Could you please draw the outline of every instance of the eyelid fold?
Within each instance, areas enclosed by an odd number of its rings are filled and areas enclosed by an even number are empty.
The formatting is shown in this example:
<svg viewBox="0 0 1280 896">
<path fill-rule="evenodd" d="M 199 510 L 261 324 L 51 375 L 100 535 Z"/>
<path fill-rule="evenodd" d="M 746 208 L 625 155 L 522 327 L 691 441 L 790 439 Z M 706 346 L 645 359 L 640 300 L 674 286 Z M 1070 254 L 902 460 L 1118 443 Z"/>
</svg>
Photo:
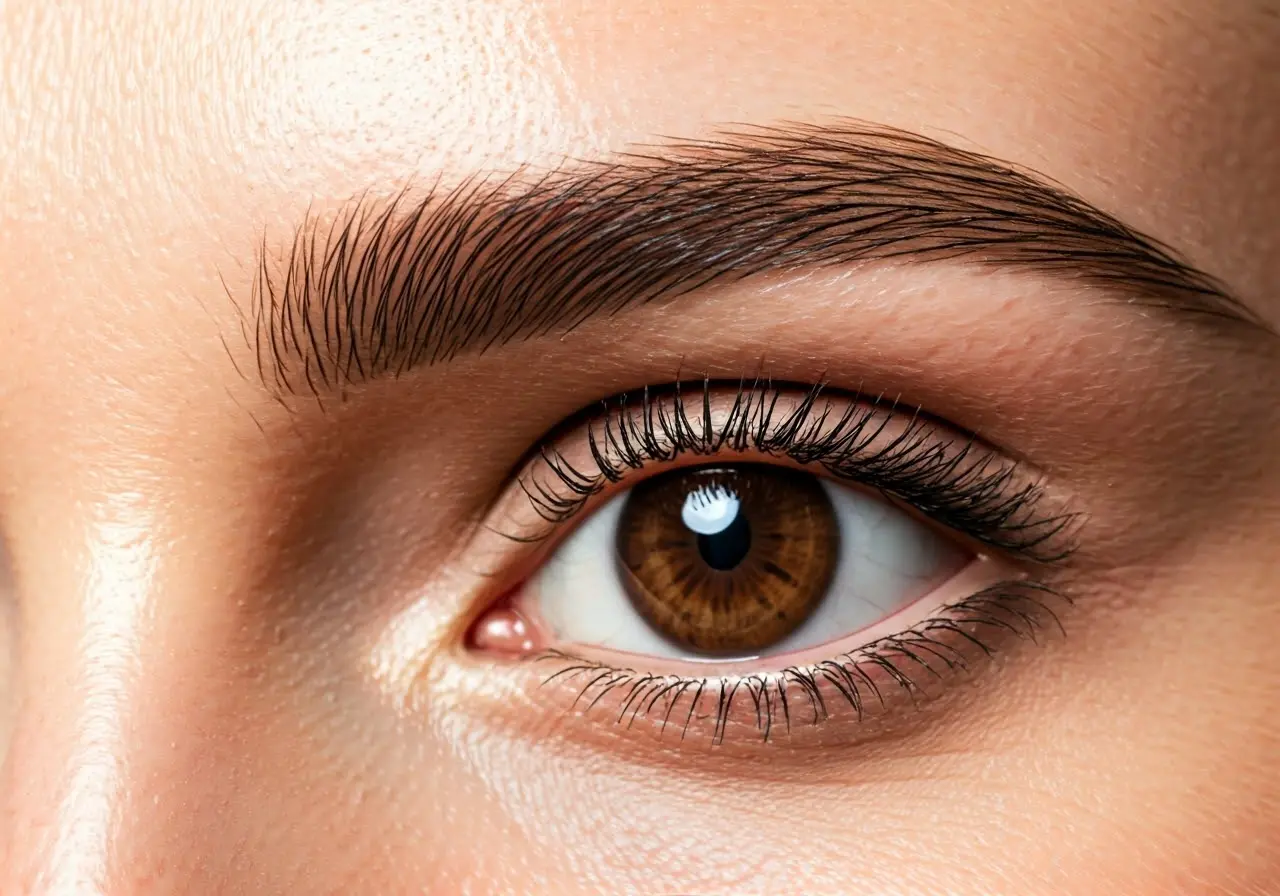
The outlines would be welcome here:
<svg viewBox="0 0 1280 896">
<path fill-rule="evenodd" d="M 639 656 L 619 657 L 573 647 L 549 647 L 529 656 L 530 662 L 510 666 L 526 689 L 524 702 L 547 703 L 594 735 L 598 724 L 668 742 L 698 741 L 721 747 L 730 739 L 767 743 L 784 738 L 794 747 L 858 739 L 893 722 L 902 709 L 917 709 L 943 695 L 959 681 L 976 675 L 998 654 L 1017 644 L 1043 645 L 1049 635 L 1065 633 L 1059 616 L 1072 602 L 1069 596 L 1046 583 L 1024 579 L 997 582 L 937 609 L 912 626 L 783 665 L 754 669 L 728 665 L 695 668 L 687 664 L 649 663 Z"/>
</svg>

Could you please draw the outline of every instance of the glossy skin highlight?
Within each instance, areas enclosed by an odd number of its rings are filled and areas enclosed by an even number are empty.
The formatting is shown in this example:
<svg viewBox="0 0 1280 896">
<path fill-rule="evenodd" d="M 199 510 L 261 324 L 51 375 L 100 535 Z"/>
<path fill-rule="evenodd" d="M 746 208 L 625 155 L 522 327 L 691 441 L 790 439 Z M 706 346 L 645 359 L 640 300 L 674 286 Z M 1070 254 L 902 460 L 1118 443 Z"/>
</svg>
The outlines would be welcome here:
<svg viewBox="0 0 1280 896">
<path fill-rule="evenodd" d="M 1174 326 L 1114 316 L 1081 287 L 953 267 L 879 268 L 724 288 L 691 306 L 672 304 L 365 387 L 344 403 L 280 402 L 257 382 L 241 323 L 263 233 L 286 239 L 309 209 L 336 207 L 362 192 L 597 157 L 672 136 L 705 137 L 723 124 L 855 118 L 913 130 L 1041 172 L 1217 275 L 1273 329 L 1280 328 L 1280 14 L 1273 3 L 668 2 L 55 4 L 10 1 L 0 15 L 0 524 L 8 567 L 0 603 L 0 756 L 0 893 L 173 892 L 1215 894 L 1268 892 L 1280 875 L 1279 655 L 1280 359 L 1274 340 L 1199 342 Z M 1090 506 L 1094 536 L 1126 551 L 1091 578 L 1065 641 L 1017 656 L 891 737 L 789 757 L 744 749 L 660 751 L 611 727 L 586 729 L 512 684 L 514 673 L 467 652 L 464 633 L 492 598 L 487 578 L 508 556 L 477 533 L 527 448 L 563 418 L 600 399 L 696 367 L 733 378 L 758 365 L 763 344 L 779 374 L 804 382 L 838 370 L 850 389 L 902 391 L 1066 478 Z M 498 645 L 524 643 L 511 618 L 486 633 Z M 1028 294 L 1059 301 L 1050 320 Z"/>
</svg>

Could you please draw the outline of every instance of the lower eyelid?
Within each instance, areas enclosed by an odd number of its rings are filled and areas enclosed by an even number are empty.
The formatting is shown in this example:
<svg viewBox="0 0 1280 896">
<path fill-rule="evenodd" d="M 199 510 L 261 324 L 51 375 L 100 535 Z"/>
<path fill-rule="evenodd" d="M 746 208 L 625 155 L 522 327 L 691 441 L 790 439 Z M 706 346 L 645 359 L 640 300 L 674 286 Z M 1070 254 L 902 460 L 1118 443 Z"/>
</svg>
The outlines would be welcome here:
<svg viewBox="0 0 1280 896">
<path fill-rule="evenodd" d="M 999 583 L 956 601 L 912 628 L 891 633 L 886 639 L 781 668 L 751 672 L 693 664 L 676 671 L 656 671 L 598 658 L 589 652 L 548 650 L 516 664 L 494 666 L 477 657 L 484 675 L 503 674 L 509 686 L 524 694 L 514 705 L 541 708 L 560 717 L 556 727 L 564 734 L 589 740 L 603 737 L 615 749 L 621 741 L 615 735 L 622 732 L 672 747 L 748 747 L 784 740 L 790 748 L 823 747 L 861 742 L 911 727 L 912 711 L 957 692 L 955 679 L 976 677 L 997 653 L 1006 654 L 1021 645 L 1041 647 L 1062 631 L 1061 616 L 1072 602 L 1067 595 L 1044 583 L 1021 580 Z"/>
</svg>

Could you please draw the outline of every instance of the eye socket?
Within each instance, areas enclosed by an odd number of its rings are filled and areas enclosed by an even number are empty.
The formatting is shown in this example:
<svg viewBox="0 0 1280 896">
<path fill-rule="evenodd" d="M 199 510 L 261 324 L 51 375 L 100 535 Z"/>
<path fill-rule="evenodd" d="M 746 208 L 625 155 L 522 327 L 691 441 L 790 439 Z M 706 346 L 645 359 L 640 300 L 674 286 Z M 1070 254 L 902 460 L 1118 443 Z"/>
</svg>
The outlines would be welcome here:
<svg viewBox="0 0 1280 896">
<path fill-rule="evenodd" d="M 561 701 L 570 714 L 610 719 L 629 730 L 707 732 L 715 745 L 733 733 L 754 731 L 766 742 L 774 733 L 833 722 L 837 729 L 914 706 L 1017 641 L 1039 643 L 1039 632 L 1062 629 L 1057 612 L 1071 600 L 1053 585 L 1074 551 L 1077 514 L 1029 467 L 923 413 L 813 385 L 805 390 L 758 381 L 729 387 L 706 380 L 617 396 L 537 449 L 494 515 L 507 524 L 490 528 L 525 553 L 510 568 L 523 571 L 467 629 L 466 645 L 482 656 L 533 660 L 527 667 L 503 667 L 531 687 L 530 701 Z"/>
<path fill-rule="evenodd" d="M 882 499 L 779 464 L 738 464 L 685 468 L 655 476 L 612 498 L 562 543 L 524 589 L 523 607 L 561 643 L 685 661 L 727 661 L 788 654 L 845 638 L 902 610 L 966 567 L 973 556 Z"/>
</svg>

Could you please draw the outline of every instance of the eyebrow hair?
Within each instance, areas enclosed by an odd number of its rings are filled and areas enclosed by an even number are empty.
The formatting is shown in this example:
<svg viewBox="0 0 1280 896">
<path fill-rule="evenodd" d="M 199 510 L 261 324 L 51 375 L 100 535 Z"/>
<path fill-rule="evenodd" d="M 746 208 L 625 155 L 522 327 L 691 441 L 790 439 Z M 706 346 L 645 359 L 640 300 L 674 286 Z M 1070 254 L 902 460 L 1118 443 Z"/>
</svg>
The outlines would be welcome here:
<svg viewBox="0 0 1280 896">
<path fill-rule="evenodd" d="M 309 213 L 286 252 L 272 254 L 264 237 L 252 286 L 251 315 L 242 324 L 264 383 L 281 394 L 329 391 L 523 339 L 572 330 L 589 319 L 753 275 L 882 260 L 962 260 L 995 269 L 1033 271 L 1101 287 L 1121 303 L 1166 309 L 1182 317 L 1263 325 L 1215 279 L 1178 258 L 1170 248 L 1046 180 L 998 160 L 909 132 L 851 121 L 832 124 L 741 128 L 704 140 L 673 141 L 596 161 L 581 161 L 533 176 L 525 169 L 499 180 L 477 175 L 452 188 L 405 189 L 389 198 L 361 195 L 333 216 Z"/>
</svg>

